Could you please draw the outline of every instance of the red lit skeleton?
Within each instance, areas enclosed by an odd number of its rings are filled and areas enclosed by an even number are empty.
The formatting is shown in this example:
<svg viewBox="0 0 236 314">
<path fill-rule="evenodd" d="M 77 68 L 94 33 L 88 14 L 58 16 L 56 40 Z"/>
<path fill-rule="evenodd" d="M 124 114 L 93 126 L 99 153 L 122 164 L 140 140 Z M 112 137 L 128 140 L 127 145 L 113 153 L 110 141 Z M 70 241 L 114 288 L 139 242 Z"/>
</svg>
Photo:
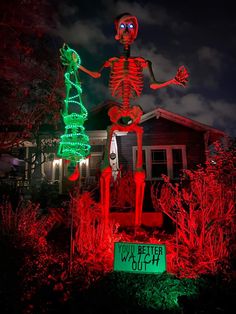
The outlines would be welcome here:
<svg viewBox="0 0 236 314">
<path fill-rule="evenodd" d="M 137 144 L 138 150 L 137 159 L 134 177 L 136 186 L 135 215 L 135 225 L 139 226 L 141 222 L 142 207 L 144 195 L 145 181 L 145 173 L 142 167 L 142 139 L 143 129 L 139 124 L 143 112 L 139 106 L 131 106 L 130 100 L 140 96 L 143 88 L 143 69 L 148 68 L 152 80 L 150 86 L 153 89 L 158 89 L 171 84 L 183 86 L 187 83 L 188 73 L 183 65 L 178 70 L 175 78 L 163 83 L 156 82 L 152 69 L 151 62 L 140 57 L 130 57 L 130 46 L 137 37 L 138 29 L 138 22 L 136 17 L 126 13 L 120 16 L 115 20 L 116 34 L 115 39 L 119 41 L 124 47 L 124 52 L 122 56 L 118 57 L 114 57 L 105 62 L 99 72 L 92 72 L 81 66 L 80 69 L 95 78 L 100 77 L 100 72 L 105 68 L 110 68 L 110 79 L 109 86 L 113 97 L 122 100 L 121 105 L 111 107 L 108 113 L 111 121 L 112 125 L 108 127 L 107 143 L 104 158 L 102 165 L 100 182 L 101 202 L 105 219 L 108 223 L 109 212 L 110 190 L 110 181 L 112 173 L 109 157 L 110 155 L 110 148 L 112 136 L 115 131 L 137 132 Z"/>
</svg>

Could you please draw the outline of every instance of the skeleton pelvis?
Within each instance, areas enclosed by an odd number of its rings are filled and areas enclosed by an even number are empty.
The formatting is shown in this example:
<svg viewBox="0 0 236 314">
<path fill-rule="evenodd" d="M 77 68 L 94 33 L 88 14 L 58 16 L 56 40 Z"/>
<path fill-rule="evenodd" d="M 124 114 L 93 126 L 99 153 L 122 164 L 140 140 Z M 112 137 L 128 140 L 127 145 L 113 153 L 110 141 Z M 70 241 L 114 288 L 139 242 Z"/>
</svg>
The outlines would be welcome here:
<svg viewBox="0 0 236 314">
<path fill-rule="evenodd" d="M 143 113 L 140 107 L 136 106 L 134 106 L 131 108 L 126 109 L 118 107 L 119 106 L 113 106 L 108 112 L 108 114 L 112 123 L 113 123 L 125 126 L 133 124 L 138 124 L 140 121 L 141 117 Z"/>
</svg>

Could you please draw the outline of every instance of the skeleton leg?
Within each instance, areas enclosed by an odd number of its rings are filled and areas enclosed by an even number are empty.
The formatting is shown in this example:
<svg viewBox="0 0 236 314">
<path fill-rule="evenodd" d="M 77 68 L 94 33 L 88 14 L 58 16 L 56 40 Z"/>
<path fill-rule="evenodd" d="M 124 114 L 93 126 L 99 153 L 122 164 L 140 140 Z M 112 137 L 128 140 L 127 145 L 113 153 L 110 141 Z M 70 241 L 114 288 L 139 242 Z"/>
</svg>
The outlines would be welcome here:
<svg viewBox="0 0 236 314">
<path fill-rule="evenodd" d="M 142 159 L 142 140 L 143 128 L 139 126 L 136 126 L 135 130 L 137 134 L 137 147 L 138 145 L 137 158 L 136 167 L 134 177 L 136 188 L 135 212 L 135 226 L 137 227 L 141 225 L 142 208 L 143 204 L 144 195 L 145 183 L 145 172 L 142 167 L 143 162 Z"/>
<path fill-rule="evenodd" d="M 105 220 L 105 225 L 107 226 L 109 221 L 109 217 L 110 199 L 110 181 L 112 173 L 112 170 L 110 164 L 110 149 L 111 141 L 113 133 L 115 130 L 115 126 L 112 125 L 107 128 L 107 139 L 104 156 L 101 167 L 100 188 L 101 201 L 102 211 L 103 216 Z"/>
</svg>

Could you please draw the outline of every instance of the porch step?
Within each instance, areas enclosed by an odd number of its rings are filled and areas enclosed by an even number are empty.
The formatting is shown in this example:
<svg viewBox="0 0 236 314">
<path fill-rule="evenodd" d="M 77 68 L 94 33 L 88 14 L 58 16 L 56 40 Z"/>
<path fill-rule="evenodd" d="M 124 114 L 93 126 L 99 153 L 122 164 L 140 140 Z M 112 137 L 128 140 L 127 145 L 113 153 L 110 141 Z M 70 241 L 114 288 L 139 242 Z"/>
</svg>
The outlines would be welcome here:
<svg viewBox="0 0 236 314">
<path fill-rule="evenodd" d="M 163 213 L 161 212 L 143 212 L 142 215 L 142 220 L 141 224 L 145 226 L 152 227 L 162 227 L 163 225 Z M 134 226 L 135 217 L 134 212 L 118 213 L 120 212 L 113 212 L 111 213 L 110 214 L 110 219 L 115 222 L 119 223 L 120 226 Z"/>
</svg>

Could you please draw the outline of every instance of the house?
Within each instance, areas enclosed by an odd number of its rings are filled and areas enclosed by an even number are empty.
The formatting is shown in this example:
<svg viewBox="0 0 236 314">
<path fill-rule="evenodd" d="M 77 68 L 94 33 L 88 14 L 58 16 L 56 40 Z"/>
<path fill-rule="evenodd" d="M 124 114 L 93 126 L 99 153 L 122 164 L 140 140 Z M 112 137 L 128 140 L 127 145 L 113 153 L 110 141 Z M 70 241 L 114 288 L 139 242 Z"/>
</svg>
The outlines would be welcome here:
<svg viewBox="0 0 236 314">
<path fill-rule="evenodd" d="M 146 198 L 144 204 L 144 211 L 151 211 L 151 202 L 149 185 L 154 181 L 162 181 L 162 174 L 168 175 L 173 180 L 178 180 L 182 169 L 195 169 L 200 164 L 204 164 L 206 160 L 208 150 L 210 145 L 221 138 L 227 136 L 224 132 L 209 126 L 161 108 L 158 108 L 150 112 L 143 114 L 140 125 L 144 128 L 143 139 L 143 166 L 146 172 Z M 89 120 L 86 122 L 85 127 L 90 138 L 91 150 L 91 154 L 89 158 L 80 163 L 80 175 L 79 182 L 80 186 L 94 186 L 98 183 L 99 177 L 99 169 L 105 148 L 107 135 L 106 128 L 110 123 L 107 113 L 108 107 L 104 105 L 93 110 L 89 115 Z M 110 151 L 110 161 L 114 180 L 121 169 L 126 169 L 135 170 L 137 147 L 136 134 L 124 132 L 116 132 L 112 139 Z M 59 194 L 66 194 L 74 184 L 67 180 L 69 171 L 67 162 L 57 157 L 56 147 L 55 145 L 48 148 L 47 154 L 44 154 L 45 162 L 41 163 L 38 173 L 38 178 L 43 178 L 54 186 L 58 190 Z M 26 179 L 35 178 L 36 173 L 26 162 L 25 175 Z M 28 143 L 26 146 L 26 157 L 30 158 L 33 154 L 36 144 Z"/>
<path fill-rule="evenodd" d="M 143 114 L 140 125 L 144 128 L 143 139 L 143 166 L 146 172 L 146 181 L 161 180 L 161 175 L 166 174 L 173 180 L 178 179 L 182 169 L 196 169 L 197 165 L 202 164 L 206 161 L 208 149 L 210 145 L 221 138 L 227 136 L 224 132 L 188 118 L 166 110 L 162 108 L 158 108 L 150 112 Z M 108 118 L 102 126 L 100 112 L 94 111 L 90 121 L 86 127 L 90 139 L 91 151 L 91 157 L 80 163 L 80 178 L 81 184 L 97 181 L 98 177 L 99 166 L 105 149 L 107 133 L 105 128 L 110 124 Z M 121 165 L 123 169 L 135 170 L 137 149 L 136 134 L 124 132 L 116 132 L 112 139 L 110 154 L 110 159 L 114 177 L 116 177 Z M 58 181 L 61 194 L 65 189 L 64 184 L 68 174 L 68 170 L 65 162 L 58 158 L 55 151 L 47 154 L 46 161 L 42 165 L 42 174 L 50 182 Z"/>
<path fill-rule="evenodd" d="M 143 115 L 141 119 L 141 124 L 144 130 L 143 137 L 143 153 L 144 167 L 146 171 L 146 181 L 156 180 L 160 180 L 162 174 L 166 174 L 172 179 L 178 179 L 182 169 L 195 169 L 197 165 L 202 164 L 206 161 L 208 148 L 211 144 L 217 140 L 225 136 L 224 132 L 190 119 L 171 112 L 161 108 L 156 109 Z M 135 168 L 136 156 L 137 148 L 135 134 L 127 135 L 117 136 L 117 146 L 121 148 L 119 154 L 119 161 L 126 167 Z"/>
<path fill-rule="evenodd" d="M 146 171 L 146 178 L 148 181 L 161 179 L 161 174 L 165 174 L 174 180 L 179 178 L 180 169 L 194 169 L 198 165 L 204 163 L 207 157 L 207 152 L 211 144 L 220 138 L 225 137 L 225 133 L 219 130 L 161 108 L 156 109 L 143 115 L 141 119 L 141 125 L 144 129 L 143 140 L 143 153 L 144 167 Z M 136 135 L 133 133 L 117 132 L 111 143 L 111 153 L 113 156 L 111 162 L 114 174 L 121 164 L 126 169 L 135 169 L 137 147 L 136 140 Z M 86 161 L 86 166 L 83 165 L 82 175 L 87 177 L 95 175 L 95 169 L 102 157 L 106 141 L 106 131 L 103 129 L 91 130 L 91 124 L 90 123 L 88 133 L 90 137 L 91 149 L 91 158 Z M 96 119 L 100 120 L 98 116 L 94 120 L 96 124 Z"/>
</svg>

